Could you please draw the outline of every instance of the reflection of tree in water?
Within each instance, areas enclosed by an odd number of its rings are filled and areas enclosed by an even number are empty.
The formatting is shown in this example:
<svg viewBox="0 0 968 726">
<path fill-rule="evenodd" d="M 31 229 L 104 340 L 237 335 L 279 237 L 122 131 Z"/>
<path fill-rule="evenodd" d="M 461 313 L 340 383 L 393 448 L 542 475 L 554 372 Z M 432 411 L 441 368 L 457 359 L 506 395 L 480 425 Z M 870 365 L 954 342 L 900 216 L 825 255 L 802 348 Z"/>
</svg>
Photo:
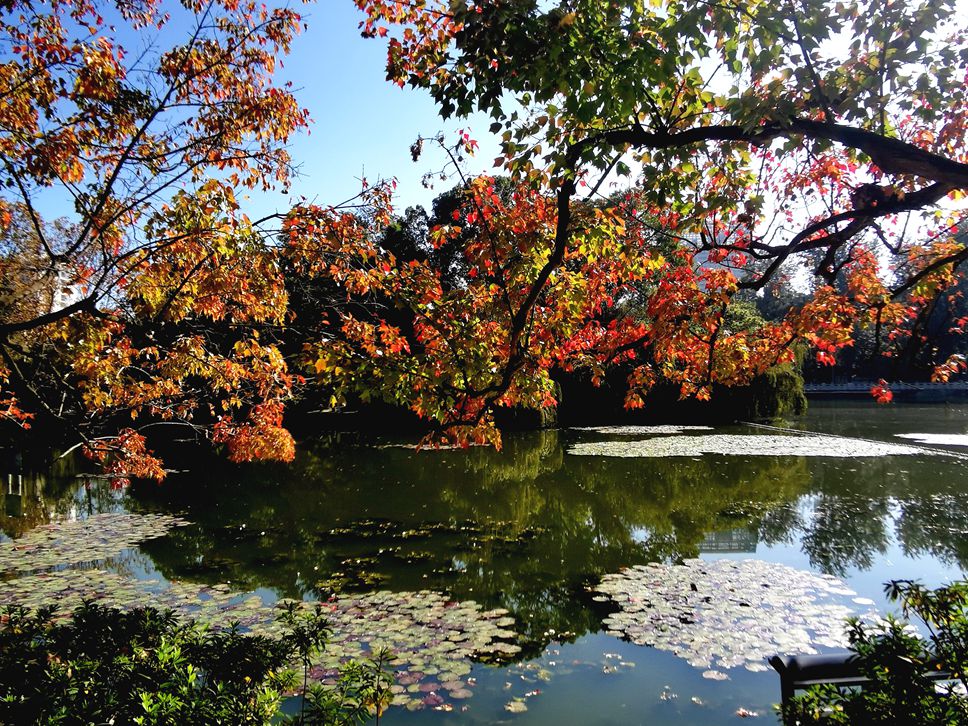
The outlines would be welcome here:
<svg viewBox="0 0 968 726">
<path fill-rule="evenodd" d="M 494 486 L 501 483 L 533 481 L 543 474 L 553 474 L 562 468 L 564 461 L 564 450 L 559 441 L 559 432 L 555 430 L 543 430 L 529 433 L 506 437 L 503 450 L 499 452 L 483 447 L 473 448 L 457 453 L 454 464 L 467 473 L 474 472 L 484 486 Z M 458 487 L 462 482 L 454 482 Z"/>
<path fill-rule="evenodd" d="M 895 457 L 840 459 L 813 458 L 809 460 L 811 496 L 794 506 L 779 508 L 770 513 L 761 523 L 760 529 L 764 542 L 773 543 L 799 541 L 812 566 L 824 573 L 844 576 L 850 568 L 865 570 L 871 567 L 877 555 L 885 552 L 890 540 L 888 527 L 891 515 L 889 487 L 893 485 L 899 469 L 912 463 L 910 459 Z"/>
<path fill-rule="evenodd" d="M 93 514 L 120 510 L 123 506 L 124 492 L 112 489 L 104 479 L 87 480 L 79 479 L 77 473 L 77 458 L 67 457 L 55 460 L 51 468 L 46 472 L 26 471 L 0 471 L 0 532 L 15 539 L 36 526 L 50 523 L 57 519 L 81 517 Z"/>
<path fill-rule="evenodd" d="M 147 553 L 137 549 L 127 549 L 122 552 L 104 561 L 104 569 L 127 578 L 137 578 L 141 573 L 153 571 L 154 566 L 153 560 Z"/>
<path fill-rule="evenodd" d="M 968 507 L 962 494 L 966 478 L 966 467 L 959 461 L 930 457 L 897 457 L 838 460 L 813 459 L 809 461 L 812 496 L 795 505 L 776 508 L 765 516 L 760 524 L 760 538 L 767 544 L 799 541 L 812 566 L 826 573 L 842 576 L 850 569 L 868 570 L 889 545 L 892 533 L 906 555 L 932 554 L 946 564 L 965 568 L 968 563 Z"/>
<path fill-rule="evenodd" d="M 798 500 L 784 503 L 764 513 L 760 520 L 758 530 L 758 540 L 766 545 L 791 544 L 799 538 L 799 534 L 804 528 L 804 520 L 800 508 L 800 502 Z"/>
<path fill-rule="evenodd" d="M 350 588 L 441 589 L 460 599 L 474 599 L 489 607 L 507 607 L 517 616 L 528 638 L 540 643 L 546 631 L 582 633 L 599 625 L 583 589 L 603 574 L 633 564 L 695 556 L 709 531 L 756 527 L 763 514 L 797 497 L 810 481 L 803 460 L 737 460 L 722 458 L 662 460 L 606 460 L 564 456 L 555 431 L 509 437 L 503 452 L 487 450 L 414 452 L 406 449 L 342 448 L 305 452 L 295 468 L 206 466 L 205 486 L 190 478 L 140 492 L 142 501 L 167 496 L 166 508 L 186 509 L 185 517 L 197 524 L 145 545 L 166 575 L 214 582 L 228 579 L 241 587 L 271 587 L 286 595 L 323 594 L 333 584 Z"/>
<path fill-rule="evenodd" d="M 943 482 L 944 491 L 917 498 L 907 498 L 899 502 L 900 510 L 896 524 L 897 532 L 905 554 L 911 556 L 929 554 L 949 566 L 956 566 L 962 570 L 968 569 L 968 501 L 965 496 L 962 482 L 953 482 L 947 480 Z"/>
<path fill-rule="evenodd" d="M 833 496 L 822 494 L 812 500 L 812 515 L 805 526 L 801 540 L 803 550 L 808 556 L 812 566 L 825 573 L 844 576 L 851 567 L 866 571 L 871 567 L 877 554 L 884 554 L 889 542 L 886 525 L 889 515 L 889 502 L 883 498 L 871 500 L 860 495 L 849 495 Z"/>
<path fill-rule="evenodd" d="M 593 459 L 586 457 L 573 457 L 578 463 L 573 468 L 574 473 L 594 495 L 591 506 L 599 508 L 596 520 L 607 531 L 604 536 L 618 540 L 626 539 L 634 532 L 639 545 L 650 561 L 670 561 L 697 556 L 707 533 L 723 530 L 732 530 L 755 526 L 766 513 L 798 496 L 808 485 L 809 477 L 804 460 L 758 459 L 704 456 L 696 459 L 677 458 L 655 459 Z"/>
<path fill-rule="evenodd" d="M 946 490 L 937 483 L 938 461 L 898 458 L 851 460 L 705 456 L 696 458 L 618 459 L 567 456 L 562 451 L 575 434 L 547 431 L 507 437 L 505 450 L 426 451 L 358 446 L 344 436 L 302 453 L 294 466 L 238 466 L 210 458 L 190 465 L 196 474 L 174 476 L 162 486 L 136 486 L 125 506 L 177 512 L 194 523 L 142 546 L 166 577 L 211 583 L 230 581 L 237 589 L 271 588 L 286 596 L 321 596 L 335 589 L 439 590 L 512 611 L 533 648 L 545 644 L 547 631 L 583 633 L 597 628 L 599 620 L 584 589 L 604 574 L 631 565 L 696 556 L 711 541 L 743 540 L 742 545 L 799 541 L 815 567 L 828 572 L 867 567 L 890 540 L 890 517 L 900 510 L 896 532 L 908 551 L 948 552 L 960 562 L 964 528 L 967 508 L 938 492 L 954 495 L 964 478 L 960 468 Z M 94 489 L 89 503 L 94 509 L 110 506 L 113 494 Z M 68 497 L 77 508 L 88 494 Z"/>
</svg>

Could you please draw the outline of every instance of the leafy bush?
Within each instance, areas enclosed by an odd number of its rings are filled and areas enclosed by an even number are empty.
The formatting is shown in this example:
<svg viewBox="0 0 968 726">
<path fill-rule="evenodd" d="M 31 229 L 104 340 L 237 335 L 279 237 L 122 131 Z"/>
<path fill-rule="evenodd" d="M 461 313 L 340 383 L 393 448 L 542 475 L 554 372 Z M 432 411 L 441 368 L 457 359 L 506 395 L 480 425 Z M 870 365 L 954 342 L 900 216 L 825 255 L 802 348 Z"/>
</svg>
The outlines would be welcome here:
<svg viewBox="0 0 968 726">
<path fill-rule="evenodd" d="M 965 677 L 968 666 L 968 581 L 930 590 L 912 581 L 895 581 L 887 584 L 889 599 L 900 603 L 905 620 L 913 616 L 923 624 L 928 634 L 926 639 L 910 623 L 890 616 L 882 622 L 872 625 L 852 618 L 849 622 L 850 649 L 857 655 L 861 672 L 870 681 L 859 689 L 830 685 L 816 686 L 791 700 L 783 710 L 784 721 L 789 724 L 819 725 L 850 724 L 876 724 L 945 725 L 968 724 L 968 700 L 965 696 Z M 929 675 L 940 671 L 950 673 L 951 680 L 938 682 Z"/>
<path fill-rule="evenodd" d="M 324 647 L 330 632 L 320 611 L 301 616 L 291 607 L 281 614 L 288 631 L 279 639 L 240 633 L 236 626 L 225 632 L 212 632 L 194 624 L 180 622 L 172 612 L 146 608 L 124 611 L 88 603 L 76 609 L 67 621 L 57 623 L 55 606 L 32 611 L 9 606 L 0 617 L 0 723 L 91 724 L 263 724 L 271 722 L 344 724 L 361 723 L 380 711 L 389 699 L 389 677 L 384 670 L 385 653 L 372 662 L 348 665 L 336 689 L 307 688 L 309 660 Z M 295 717 L 279 715 L 285 692 L 297 690 L 298 675 L 286 666 L 297 658 L 303 667 L 301 709 Z"/>
<path fill-rule="evenodd" d="M 378 725 L 381 715 L 392 700 L 392 678 L 386 668 L 390 655 L 386 649 L 378 651 L 372 659 L 360 662 L 354 661 L 344 664 L 335 687 L 327 687 L 307 682 L 313 656 L 325 647 L 325 643 L 330 634 L 325 618 L 318 608 L 314 613 L 300 613 L 293 602 L 285 606 L 279 618 L 287 627 L 286 641 L 302 665 L 301 707 L 299 715 L 289 719 L 291 723 L 314 726 L 349 726 L 367 721 L 374 714 Z"/>
</svg>

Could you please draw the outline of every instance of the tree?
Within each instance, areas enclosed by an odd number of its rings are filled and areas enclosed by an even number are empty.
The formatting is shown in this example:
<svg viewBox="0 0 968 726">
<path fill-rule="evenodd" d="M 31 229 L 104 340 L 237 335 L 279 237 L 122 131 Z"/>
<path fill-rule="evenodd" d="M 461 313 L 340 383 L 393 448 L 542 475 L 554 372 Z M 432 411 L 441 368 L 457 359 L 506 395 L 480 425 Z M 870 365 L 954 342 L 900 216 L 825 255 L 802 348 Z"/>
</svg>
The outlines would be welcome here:
<svg viewBox="0 0 968 726">
<path fill-rule="evenodd" d="M 287 183 L 290 163 L 283 144 L 308 122 L 288 88 L 274 83 L 271 73 L 301 23 L 298 13 L 245 0 L 186 1 L 170 18 L 156 1 L 60 0 L 48 6 L 19 1 L 0 11 L 0 35 L 9 51 L 0 69 L 1 219 L 7 239 L 25 241 L 17 264 L 62 282 L 69 299 L 0 321 L 0 413 L 15 422 L 67 419 L 88 453 L 112 472 L 160 478 L 164 472 L 145 439 L 146 427 L 170 422 L 192 426 L 240 460 L 292 457 L 294 445 L 281 417 L 298 379 L 291 365 L 323 387 L 331 403 L 375 397 L 408 408 L 457 441 L 498 442 L 494 410 L 504 407 L 546 408 L 557 404 L 551 369 L 587 368 L 595 381 L 617 362 L 631 367 L 626 405 L 636 408 L 657 379 L 672 381 L 684 395 L 708 397 L 715 384 L 738 385 L 792 358 L 805 341 L 826 364 L 866 325 L 878 347 L 897 348 L 921 335 L 925 313 L 968 255 L 943 208 L 968 186 L 964 154 L 966 41 L 951 2 L 902 5 L 875 0 L 848 6 L 821 0 L 796 3 L 668 0 L 647 6 L 639 0 L 406 0 L 360 0 L 363 34 L 389 37 L 389 79 L 429 90 L 445 117 L 485 110 L 504 144 L 496 165 L 510 180 L 465 179 L 447 218 L 428 225 L 426 246 L 392 232 L 391 187 L 373 186 L 347 208 L 298 205 L 280 220 L 249 220 L 235 200 L 236 189 Z M 724 323 L 732 298 L 778 281 L 799 263 L 809 263 L 816 285 L 806 302 L 756 329 L 735 329 Z M 52 189 L 74 207 L 74 218 L 53 235 L 37 210 L 38 193 Z M 627 194 L 602 200 L 611 173 L 632 173 L 637 177 Z M 477 145 L 465 132 L 449 152 L 455 165 Z M 311 297 L 290 308 L 287 276 Z M 177 26 L 189 28 L 183 42 L 161 47 Z M 936 371 L 942 377 L 960 364 L 949 360 Z M 299 314 L 296 338 L 286 330 Z"/>
<path fill-rule="evenodd" d="M 238 208 L 233 190 L 287 184 L 291 165 L 284 142 L 308 122 L 288 87 L 273 82 L 273 69 L 302 25 L 299 14 L 289 7 L 270 8 L 252 0 L 188 0 L 175 7 L 157 1 L 57 0 L 49 4 L 13 1 L 0 9 L 0 40 L 5 52 L 0 68 L 0 233 L 4 242 L 4 285 L 24 285 L 25 274 L 47 298 L 20 302 L 0 320 L 0 378 L 5 418 L 27 426 L 30 418 L 66 421 L 87 452 L 114 473 L 162 478 L 161 463 L 147 449 L 142 427 L 168 421 L 206 428 L 238 459 L 292 457 L 292 439 L 279 422 L 293 380 L 275 346 L 260 339 L 259 328 L 283 323 L 287 298 L 270 249 L 263 244 L 264 222 L 249 220 Z M 42 194 L 74 209 L 71 224 L 46 224 L 37 208 Z M 66 290 L 66 299 L 51 301 L 50 287 Z"/>
<path fill-rule="evenodd" d="M 44 224 L 39 235 L 32 219 L 23 206 L 14 206 L 6 210 L 7 217 L 0 241 L 0 316 L 5 324 L 16 323 L 49 313 L 61 305 L 68 293 L 62 273 L 55 261 L 50 259 L 43 249 L 43 240 L 57 247 L 63 246 L 63 239 L 75 232 L 66 220 L 58 220 L 51 224 Z"/>
<path fill-rule="evenodd" d="M 968 716 L 968 705 L 964 697 L 968 618 L 968 583 L 961 581 L 932 590 L 912 581 L 892 581 L 884 587 L 890 600 L 900 603 L 905 619 L 913 614 L 928 636 L 923 638 L 916 626 L 890 616 L 880 623 L 868 623 L 855 619 L 849 620 L 848 636 L 857 666 L 868 682 L 861 689 L 838 687 L 832 684 L 813 686 L 805 693 L 784 704 L 782 711 L 784 723 L 832 726 L 836 724 L 963 724 Z M 932 670 L 950 673 L 951 682 L 940 684 L 930 676 Z"/>
<path fill-rule="evenodd" d="M 954 215 L 944 211 L 968 189 L 964 80 L 968 61 L 965 27 L 951 2 L 745 2 L 693 0 L 562 0 L 550 4 L 524 0 L 428 1 L 355 0 L 365 15 L 363 35 L 389 37 L 387 72 L 391 82 L 429 90 L 444 117 L 486 111 L 503 141 L 503 154 L 494 162 L 545 203 L 543 236 L 530 247 L 531 268 L 508 288 L 513 290 L 501 323 L 507 335 L 491 343 L 494 383 L 462 391 L 477 404 L 464 404 L 448 420 L 480 421 L 483 410 L 528 399 L 514 388 L 521 379 L 532 380 L 542 355 L 530 346 L 548 320 L 544 305 L 553 305 L 589 238 L 615 237 L 611 253 L 645 259 L 672 239 L 675 253 L 653 257 L 654 268 L 607 272 L 608 284 L 595 288 L 597 269 L 586 268 L 601 307 L 616 280 L 643 275 L 652 285 L 646 320 L 597 327 L 587 314 L 554 333 L 559 349 L 572 348 L 577 332 L 596 341 L 570 349 L 567 364 L 601 366 L 621 357 L 641 360 L 630 377 L 629 406 L 660 376 L 678 383 L 684 395 L 707 396 L 713 383 L 737 384 L 774 364 L 789 362 L 799 341 L 813 345 L 820 363 L 832 363 L 838 350 L 850 345 L 856 323 L 872 329 L 882 350 L 900 346 L 916 332 L 922 310 L 954 281 L 954 271 L 968 256 L 968 248 L 953 238 Z M 810 261 L 814 287 L 809 300 L 756 331 L 731 332 L 722 324 L 729 302 L 740 291 L 760 291 L 793 267 Z M 635 202 L 591 217 L 585 213 L 612 171 L 627 172 L 636 168 Z M 634 235 L 633 211 L 647 219 Z M 839 275 L 846 281 L 845 290 L 833 286 Z"/>
</svg>

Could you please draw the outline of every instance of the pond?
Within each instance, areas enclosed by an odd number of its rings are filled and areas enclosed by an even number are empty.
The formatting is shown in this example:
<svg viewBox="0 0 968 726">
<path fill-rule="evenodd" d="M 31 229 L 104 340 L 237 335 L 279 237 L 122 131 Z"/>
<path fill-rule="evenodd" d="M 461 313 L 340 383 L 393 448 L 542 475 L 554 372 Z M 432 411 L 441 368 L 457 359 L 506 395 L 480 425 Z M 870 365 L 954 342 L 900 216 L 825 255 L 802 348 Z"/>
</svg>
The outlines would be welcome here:
<svg viewBox="0 0 968 726">
<path fill-rule="evenodd" d="M 968 556 L 968 450 L 956 436 L 968 433 L 968 406 L 819 404 L 788 426 L 828 436 L 800 436 L 787 429 L 752 427 L 568 430 L 508 434 L 504 450 L 416 451 L 404 441 L 345 434 L 304 445 L 293 466 L 236 466 L 213 459 L 195 463 L 160 486 L 138 485 L 121 491 L 67 472 L 2 476 L 0 602 L 70 602 L 92 593 L 119 605 L 154 601 L 216 625 L 235 620 L 256 631 L 271 622 L 271 605 L 278 597 L 327 601 L 334 628 L 333 650 L 314 670 L 315 678 L 328 679 L 339 659 L 385 642 L 398 649 L 398 701 L 383 723 L 482 724 L 736 723 L 740 713 L 775 723 L 771 706 L 779 697 L 778 677 L 763 664 L 772 653 L 839 650 L 842 617 L 888 612 L 881 585 L 888 579 L 916 578 L 931 586 L 962 576 Z"/>
</svg>

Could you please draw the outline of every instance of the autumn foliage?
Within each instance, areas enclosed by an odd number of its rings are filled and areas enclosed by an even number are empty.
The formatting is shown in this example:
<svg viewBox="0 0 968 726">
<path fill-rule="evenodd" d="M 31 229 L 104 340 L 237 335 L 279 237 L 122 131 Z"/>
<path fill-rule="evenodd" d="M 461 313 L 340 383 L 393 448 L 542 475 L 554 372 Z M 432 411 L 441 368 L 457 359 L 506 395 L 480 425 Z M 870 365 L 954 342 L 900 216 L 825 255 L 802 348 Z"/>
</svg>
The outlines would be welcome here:
<svg viewBox="0 0 968 726">
<path fill-rule="evenodd" d="M 543 291 L 585 233 L 571 219 L 614 173 L 633 174 L 634 203 L 612 205 L 630 231 L 624 242 L 632 253 L 673 248 L 646 282 L 648 294 L 631 319 L 618 294 L 613 317 L 621 323 L 601 332 L 594 354 L 579 361 L 595 370 L 620 356 L 641 361 L 630 376 L 629 406 L 637 406 L 657 379 L 674 380 L 685 395 L 708 396 L 713 383 L 742 383 L 771 364 L 791 360 L 793 348 L 808 343 L 820 364 L 830 364 L 861 328 L 874 330 L 874 352 L 888 355 L 926 342 L 924 326 L 937 300 L 951 290 L 956 269 L 968 256 L 953 213 L 967 186 L 964 87 L 968 62 L 968 38 L 950 3 L 732 3 L 577 1 L 541 5 L 517 0 L 462 2 L 359 0 L 364 35 L 388 37 L 387 79 L 430 92 L 445 116 L 489 112 L 505 153 L 494 164 L 555 200 L 558 216 L 544 273 L 533 281 Z M 750 331 L 732 331 L 725 323 L 729 301 L 776 285 L 797 268 L 812 287 L 811 299 L 781 320 Z M 944 379 L 957 369 L 958 359 L 939 364 L 934 377 Z M 877 400 L 891 400 L 883 386 Z"/>
<path fill-rule="evenodd" d="M 274 68 L 303 23 L 294 9 L 233 0 L 168 6 L 154 1 L 116 3 L 55 0 L 49 3 L 13 2 L 0 10 L 0 34 L 5 52 L 0 69 L 0 176 L 5 192 L 0 204 L 3 234 L 31 240 L 30 249 L 6 250 L 5 265 L 28 266 L 35 274 L 10 276 L 17 291 L 43 280 L 62 298 L 42 306 L 10 306 L 0 324 L 4 416 L 26 425 L 32 415 L 64 420 L 87 452 L 113 472 L 161 479 L 162 467 L 147 449 L 144 425 L 168 422 L 213 426 L 236 458 L 292 457 L 292 443 L 271 414 L 289 394 L 291 379 L 275 347 L 260 345 L 255 324 L 284 321 L 287 299 L 259 227 L 238 210 L 233 190 L 287 183 L 291 164 L 284 142 L 308 121 L 289 89 L 273 82 Z M 52 232 L 35 207 L 40 194 L 56 195 L 77 221 Z M 261 433 L 273 439 L 272 447 L 256 440 Z M 167 48 L 158 42 L 161 37 L 178 39 Z"/>
<path fill-rule="evenodd" d="M 291 162 L 284 144 L 309 122 L 289 88 L 274 81 L 275 66 L 303 25 L 299 13 L 246 0 L 179 4 L 55 0 L 48 3 L 15 2 L 0 9 L 0 34 L 6 50 L 0 68 L 0 241 L 0 416 L 21 426 L 53 419 L 111 474 L 161 479 L 165 471 L 146 438 L 156 427 L 177 424 L 226 449 L 232 460 L 291 459 L 295 445 L 283 422 L 286 405 L 295 395 L 315 399 L 328 408 L 380 399 L 428 420 L 434 441 L 500 444 L 494 413 L 507 408 L 545 409 L 558 405 L 555 373 L 583 370 L 595 384 L 619 364 L 628 374 L 627 407 L 641 407 L 658 381 L 671 382 L 686 396 L 708 398 L 716 385 L 741 385 L 808 348 L 827 365 L 863 331 L 871 331 L 878 355 L 925 343 L 925 319 L 953 286 L 968 250 L 958 234 L 956 208 L 968 186 L 965 93 L 968 47 L 964 28 L 948 3 L 803 3 L 586 0 L 539 4 L 525 0 L 357 0 L 363 35 L 387 44 L 387 79 L 432 95 L 444 118 L 484 111 L 502 145 L 495 176 L 464 177 L 459 163 L 478 146 L 467 131 L 445 148 L 461 191 L 449 219 L 437 219 L 406 254 L 386 241 L 395 224 L 392 185 L 374 185 L 342 208 L 304 203 L 266 219 L 250 220 L 236 198 L 238 190 L 289 184 Z M 731 328 L 729 306 L 793 277 L 811 292 L 806 302 L 756 327 Z M 59 194 L 72 219 L 53 224 L 35 209 L 39 194 Z M 141 55 L 120 44 L 120 37 L 178 39 Z M 936 361 L 939 381 L 965 370 L 964 357 Z M 872 393 L 886 403 L 891 393 L 882 381 Z"/>
</svg>

